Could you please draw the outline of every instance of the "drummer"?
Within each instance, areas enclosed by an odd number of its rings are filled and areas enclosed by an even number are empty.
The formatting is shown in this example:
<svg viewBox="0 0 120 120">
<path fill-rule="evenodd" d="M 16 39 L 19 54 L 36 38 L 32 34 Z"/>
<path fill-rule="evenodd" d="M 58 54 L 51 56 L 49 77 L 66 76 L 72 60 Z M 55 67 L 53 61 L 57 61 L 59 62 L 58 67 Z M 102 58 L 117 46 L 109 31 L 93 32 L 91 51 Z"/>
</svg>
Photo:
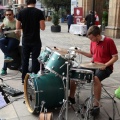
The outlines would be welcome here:
<svg viewBox="0 0 120 120">
<path fill-rule="evenodd" d="M 101 69 L 96 69 L 94 75 L 94 95 L 95 99 L 93 105 L 93 109 L 91 113 L 94 117 L 95 116 L 99 115 L 100 110 L 99 106 L 99 102 L 101 97 L 101 81 L 110 76 L 110 75 L 113 71 L 113 65 L 118 59 L 118 52 L 116 46 L 114 42 L 111 38 L 105 37 L 107 36 L 101 35 L 101 33 L 99 27 L 95 26 L 92 26 L 88 29 L 87 34 L 88 38 L 91 40 L 90 47 L 90 52 L 85 52 L 80 50 L 76 50 L 76 52 L 90 58 L 92 58 L 92 60 L 91 62 L 97 63 L 101 63 L 105 65 L 100 68 Z M 70 83 L 70 95 L 68 99 L 74 104 L 75 102 L 75 98 L 74 98 L 76 87 L 76 86 L 75 82 L 71 80 Z"/>
</svg>

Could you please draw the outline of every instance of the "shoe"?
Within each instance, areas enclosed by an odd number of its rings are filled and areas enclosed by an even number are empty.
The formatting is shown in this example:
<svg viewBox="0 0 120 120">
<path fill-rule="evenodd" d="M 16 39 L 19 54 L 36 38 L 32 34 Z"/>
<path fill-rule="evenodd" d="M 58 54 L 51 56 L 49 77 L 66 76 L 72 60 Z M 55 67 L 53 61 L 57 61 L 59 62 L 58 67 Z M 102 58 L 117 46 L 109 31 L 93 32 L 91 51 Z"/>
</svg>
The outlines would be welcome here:
<svg viewBox="0 0 120 120">
<path fill-rule="evenodd" d="M 10 57 L 6 57 L 4 58 L 4 62 L 8 63 L 6 62 L 12 62 L 14 60 Z"/>
<path fill-rule="evenodd" d="M 100 107 L 96 106 L 94 106 L 91 110 L 90 114 L 95 117 L 99 115 L 100 111 Z"/>
<path fill-rule="evenodd" d="M 2 69 L 0 73 L 1 76 L 7 75 L 7 71 L 3 69 Z"/>
<path fill-rule="evenodd" d="M 22 79 L 22 85 L 24 85 L 24 81 Z"/>
<path fill-rule="evenodd" d="M 69 95 L 68 99 L 70 103 L 71 102 L 73 104 L 75 104 L 75 98 L 71 98 Z"/>
</svg>

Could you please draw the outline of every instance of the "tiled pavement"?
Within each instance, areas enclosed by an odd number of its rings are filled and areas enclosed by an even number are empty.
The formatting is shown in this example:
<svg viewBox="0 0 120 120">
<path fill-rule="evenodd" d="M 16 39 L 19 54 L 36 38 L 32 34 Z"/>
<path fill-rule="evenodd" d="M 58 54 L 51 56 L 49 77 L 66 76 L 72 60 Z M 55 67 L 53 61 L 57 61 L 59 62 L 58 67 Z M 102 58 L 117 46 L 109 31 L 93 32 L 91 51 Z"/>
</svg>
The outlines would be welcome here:
<svg viewBox="0 0 120 120">
<path fill-rule="evenodd" d="M 67 32 L 67 27 L 66 23 L 61 23 L 61 32 L 59 33 L 52 33 L 50 29 L 51 24 L 52 26 L 51 22 L 46 22 L 46 29 L 45 31 L 41 31 L 41 38 L 43 46 L 43 50 L 46 46 L 52 47 L 54 46 L 62 48 L 67 49 L 71 47 L 75 47 L 75 46 L 79 47 L 83 50 L 88 51 L 89 49 L 89 45 L 90 41 L 87 37 L 83 36 L 74 35 Z M 0 119 L 13 120 L 38 120 L 38 115 L 31 114 L 28 110 L 28 107 L 23 103 L 24 99 L 24 96 L 22 95 L 20 96 L 14 97 L 10 97 L 11 103 L 5 107 L 0 109 Z M 111 99 L 107 96 L 103 90 L 102 94 L 101 105 L 102 105 L 100 115 L 96 120 L 108 120 L 109 118 L 105 111 L 107 111 L 107 112 L 111 118 L 114 118 L 114 120 L 120 120 L 120 117 L 117 112 L 116 107 L 112 108 L 113 107 L 113 103 Z M 111 95 L 114 95 L 114 90 L 118 88 L 120 86 L 120 82 L 119 78 L 120 71 L 119 66 L 120 60 L 119 60 L 115 63 L 114 68 L 114 72 L 110 77 L 103 81 L 103 85 L 104 84 L 106 89 L 108 90 Z M 11 70 L 8 69 L 8 75 L 4 76 L 5 77 L 1 76 L 0 77 L 3 78 L 4 82 L 11 86 L 11 87 L 16 88 L 22 91 L 24 86 L 21 83 L 21 74 L 19 71 L 15 71 Z M 82 103 L 90 94 L 91 85 L 87 83 L 80 89 L 80 103 Z M 80 114 L 78 114 L 79 117 L 77 118 L 74 111 L 70 108 L 69 109 L 68 116 L 68 120 L 84 120 L 80 118 Z M 53 112 L 53 114 L 54 120 L 56 120 L 60 111 L 60 108 L 56 108 L 58 109 L 50 110 L 48 111 Z M 120 51 L 120 39 L 114 39 L 115 42 L 117 46 L 118 51 Z M 3 54 L 0 50 L 0 68 L 2 68 L 3 60 Z M 87 58 L 83 56 L 82 55 L 82 62 L 87 62 L 91 60 Z M 115 98 L 116 102 L 117 102 L 117 106 L 120 112 L 120 103 L 119 99 Z M 79 57 L 78 55 L 76 59 L 79 64 L 81 61 L 79 58 L 80 56 Z M 114 116 L 113 111 L 115 108 L 115 119 Z M 78 106 L 75 106 L 75 108 L 78 108 Z M 53 98 L 48 98 L 51 99 Z"/>
</svg>

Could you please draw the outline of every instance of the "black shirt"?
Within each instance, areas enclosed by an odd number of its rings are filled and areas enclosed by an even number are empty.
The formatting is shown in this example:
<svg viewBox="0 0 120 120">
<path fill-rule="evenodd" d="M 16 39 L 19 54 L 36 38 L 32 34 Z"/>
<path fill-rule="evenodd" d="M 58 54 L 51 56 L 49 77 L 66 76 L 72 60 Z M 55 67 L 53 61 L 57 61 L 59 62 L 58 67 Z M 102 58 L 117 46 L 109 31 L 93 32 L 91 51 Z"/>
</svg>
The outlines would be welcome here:
<svg viewBox="0 0 120 120">
<path fill-rule="evenodd" d="M 22 24 L 23 34 L 23 38 L 22 42 L 25 44 L 36 44 L 41 43 L 40 36 L 40 23 L 39 25 L 40 20 L 45 20 L 44 16 L 42 11 L 36 8 L 32 7 L 28 7 L 26 8 L 25 8 L 19 12 L 19 14 L 17 16 L 17 20 L 19 20 Z"/>
</svg>

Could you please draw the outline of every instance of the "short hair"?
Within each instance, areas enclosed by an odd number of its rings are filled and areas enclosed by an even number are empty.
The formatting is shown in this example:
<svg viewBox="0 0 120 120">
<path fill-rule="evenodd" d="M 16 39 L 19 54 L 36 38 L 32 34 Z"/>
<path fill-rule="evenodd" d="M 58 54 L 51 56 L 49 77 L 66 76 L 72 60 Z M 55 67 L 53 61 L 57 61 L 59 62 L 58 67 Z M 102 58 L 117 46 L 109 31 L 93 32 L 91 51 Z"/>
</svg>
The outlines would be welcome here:
<svg viewBox="0 0 120 120">
<path fill-rule="evenodd" d="M 99 27 L 94 25 L 90 27 L 87 32 L 87 36 L 91 35 L 92 34 L 94 36 L 100 35 L 101 33 L 101 31 Z"/>
<path fill-rule="evenodd" d="M 7 9 L 5 12 L 5 13 L 10 11 L 13 15 L 13 10 L 11 9 Z"/>
<path fill-rule="evenodd" d="M 36 4 L 36 0 L 26 0 L 26 3 L 27 5 L 32 4 Z"/>
</svg>

